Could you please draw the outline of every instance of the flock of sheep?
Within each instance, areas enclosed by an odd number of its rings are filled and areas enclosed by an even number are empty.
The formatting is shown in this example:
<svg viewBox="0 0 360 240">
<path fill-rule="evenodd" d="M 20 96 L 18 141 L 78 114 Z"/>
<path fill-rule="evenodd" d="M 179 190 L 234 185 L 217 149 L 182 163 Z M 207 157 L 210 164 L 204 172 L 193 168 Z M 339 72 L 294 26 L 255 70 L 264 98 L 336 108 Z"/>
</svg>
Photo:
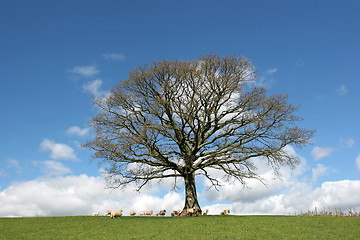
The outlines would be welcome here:
<svg viewBox="0 0 360 240">
<path fill-rule="evenodd" d="M 106 211 L 104 215 L 105 216 L 110 216 L 110 218 L 115 218 L 120 217 L 123 215 L 123 211 L 122 209 L 118 211 Z M 190 208 L 186 210 L 186 214 L 184 214 L 182 215 L 188 216 L 192 216 L 196 215 L 196 211 L 195 208 Z M 139 216 L 152 216 L 153 214 L 153 210 L 149 211 L 140 212 Z M 171 212 L 170 216 L 174 217 L 175 216 L 180 216 L 181 212 L 180 208 L 179 210 L 175 210 Z M 157 213 L 154 213 L 155 216 L 165 216 L 166 214 L 166 210 L 161 210 Z M 228 215 L 230 214 L 230 210 L 224 210 L 219 214 L 222 215 Z M 136 211 L 132 210 L 131 210 L 129 214 L 131 216 L 136 216 Z M 209 211 L 210 210 L 205 210 L 207 211 L 202 211 L 201 215 L 207 215 Z M 96 212 L 91 215 L 93 216 L 97 216 L 101 215 L 97 212 Z"/>
</svg>

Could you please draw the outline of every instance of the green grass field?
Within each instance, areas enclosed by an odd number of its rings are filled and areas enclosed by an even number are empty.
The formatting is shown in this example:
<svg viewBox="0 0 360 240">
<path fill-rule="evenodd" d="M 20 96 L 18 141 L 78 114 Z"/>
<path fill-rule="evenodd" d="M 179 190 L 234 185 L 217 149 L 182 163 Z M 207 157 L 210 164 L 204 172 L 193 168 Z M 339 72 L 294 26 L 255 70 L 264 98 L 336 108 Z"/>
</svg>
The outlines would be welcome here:
<svg viewBox="0 0 360 240">
<path fill-rule="evenodd" d="M 312 217 L 308 216 L 299 217 L 285 216 L 212 216 L 190 217 L 123 217 L 115 219 L 111 219 L 108 217 L 77 216 L 79 217 L 56 217 L 22 218 L 0 218 L 0 239 L 337 239 L 360 239 L 360 218 L 317 216 Z"/>
</svg>

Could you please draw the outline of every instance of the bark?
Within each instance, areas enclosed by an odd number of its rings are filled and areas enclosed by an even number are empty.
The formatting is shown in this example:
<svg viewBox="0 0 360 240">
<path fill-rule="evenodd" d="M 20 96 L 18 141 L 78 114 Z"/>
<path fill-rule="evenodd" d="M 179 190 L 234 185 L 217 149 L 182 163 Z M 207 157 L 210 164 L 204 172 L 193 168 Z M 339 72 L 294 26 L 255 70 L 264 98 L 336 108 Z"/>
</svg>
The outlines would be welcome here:
<svg viewBox="0 0 360 240">
<path fill-rule="evenodd" d="M 198 202 L 196 189 L 195 180 L 195 173 L 191 173 L 184 175 L 185 187 L 185 205 L 183 210 L 180 215 L 183 216 L 189 216 L 188 210 L 192 208 L 194 209 L 194 213 L 189 215 L 197 216 L 197 215 L 201 215 L 201 210 L 200 206 Z"/>
</svg>

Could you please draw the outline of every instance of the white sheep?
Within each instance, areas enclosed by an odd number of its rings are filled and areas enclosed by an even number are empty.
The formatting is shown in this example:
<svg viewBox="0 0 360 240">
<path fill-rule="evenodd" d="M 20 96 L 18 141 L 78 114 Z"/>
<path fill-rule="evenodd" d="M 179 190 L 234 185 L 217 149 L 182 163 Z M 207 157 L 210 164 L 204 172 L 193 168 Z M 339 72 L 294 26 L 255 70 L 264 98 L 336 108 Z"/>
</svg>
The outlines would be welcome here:
<svg viewBox="0 0 360 240">
<path fill-rule="evenodd" d="M 110 218 L 114 218 L 115 219 L 117 217 L 121 217 L 122 215 L 123 210 L 122 209 L 119 211 L 111 211 Z"/>
<path fill-rule="evenodd" d="M 229 208 L 228 210 L 224 210 L 219 214 L 222 215 L 229 215 L 230 211 Z"/>
<path fill-rule="evenodd" d="M 160 216 L 158 215 L 162 216 L 165 216 L 166 214 L 166 210 L 160 210 L 160 212 L 158 213 L 153 214 L 156 216 Z"/>
<path fill-rule="evenodd" d="M 182 210 L 178 209 L 180 210 L 175 211 L 177 210 L 173 210 L 171 214 L 172 218 L 174 216 L 179 216 L 180 215 L 180 211 Z"/>
<path fill-rule="evenodd" d="M 99 216 L 99 213 L 97 212 L 95 212 L 91 215 L 94 216 Z"/>
<path fill-rule="evenodd" d="M 204 215 L 204 216 L 208 214 L 209 210 L 205 210 L 207 211 L 202 211 L 202 215 Z"/>
<path fill-rule="evenodd" d="M 109 216 L 111 213 L 111 211 L 106 211 L 104 215 L 105 216 Z"/>
<path fill-rule="evenodd" d="M 136 215 L 136 211 L 132 210 L 130 212 L 130 216 L 135 216 Z"/>
<path fill-rule="evenodd" d="M 186 212 L 182 213 L 182 215 L 187 216 L 192 216 L 196 215 L 196 209 L 194 208 L 190 208 L 183 210 Z"/>
<path fill-rule="evenodd" d="M 152 209 L 151 211 L 146 211 L 145 210 L 144 215 L 149 216 L 151 216 L 153 213 Z"/>
</svg>

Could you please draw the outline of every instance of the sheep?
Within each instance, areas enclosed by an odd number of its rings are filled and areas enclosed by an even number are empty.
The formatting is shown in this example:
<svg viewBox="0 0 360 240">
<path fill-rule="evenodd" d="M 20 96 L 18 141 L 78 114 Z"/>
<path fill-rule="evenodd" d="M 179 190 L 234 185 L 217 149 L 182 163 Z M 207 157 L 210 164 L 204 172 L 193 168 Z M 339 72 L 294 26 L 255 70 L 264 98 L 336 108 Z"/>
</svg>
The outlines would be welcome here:
<svg viewBox="0 0 360 240">
<path fill-rule="evenodd" d="M 195 213 L 195 208 L 188 208 L 187 211 L 187 216 L 193 216 Z"/>
<path fill-rule="evenodd" d="M 104 215 L 105 216 L 109 216 L 111 213 L 111 211 L 106 211 Z"/>
<path fill-rule="evenodd" d="M 135 216 L 136 215 L 136 211 L 132 210 L 130 212 L 130 216 Z"/>
<path fill-rule="evenodd" d="M 95 212 L 91 215 L 94 216 L 99 216 L 99 213 L 97 212 Z"/>
<path fill-rule="evenodd" d="M 142 212 L 141 211 L 140 216 L 144 216 L 144 212 Z"/>
<path fill-rule="evenodd" d="M 202 211 L 202 215 L 204 215 L 204 216 L 208 214 L 209 210 L 205 210 L 207 211 Z"/>
<path fill-rule="evenodd" d="M 160 210 L 159 215 L 164 216 L 165 216 L 166 212 L 166 210 Z"/>
<path fill-rule="evenodd" d="M 231 210 L 224 210 L 219 214 L 222 215 L 229 215 L 230 211 Z"/>
<path fill-rule="evenodd" d="M 119 211 L 111 211 L 110 218 L 114 218 L 115 219 L 117 217 L 121 217 L 122 215 L 123 210 L 122 209 Z"/>
<path fill-rule="evenodd" d="M 156 216 L 160 216 L 158 215 L 162 216 L 165 216 L 166 212 L 166 210 L 160 210 L 160 212 L 158 213 L 153 214 Z"/>
<path fill-rule="evenodd" d="M 146 211 L 145 210 L 144 215 L 149 216 L 151 216 L 153 213 L 152 209 L 151 211 Z"/>
<path fill-rule="evenodd" d="M 201 212 L 195 208 L 187 208 L 189 209 L 184 209 L 182 213 L 181 212 L 181 216 L 196 216 L 200 214 L 199 212 Z"/>
<path fill-rule="evenodd" d="M 171 214 L 172 218 L 174 216 L 179 216 L 180 212 L 180 208 L 179 210 L 175 211 L 177 210 L 173 210 Z"/>
</svg>

